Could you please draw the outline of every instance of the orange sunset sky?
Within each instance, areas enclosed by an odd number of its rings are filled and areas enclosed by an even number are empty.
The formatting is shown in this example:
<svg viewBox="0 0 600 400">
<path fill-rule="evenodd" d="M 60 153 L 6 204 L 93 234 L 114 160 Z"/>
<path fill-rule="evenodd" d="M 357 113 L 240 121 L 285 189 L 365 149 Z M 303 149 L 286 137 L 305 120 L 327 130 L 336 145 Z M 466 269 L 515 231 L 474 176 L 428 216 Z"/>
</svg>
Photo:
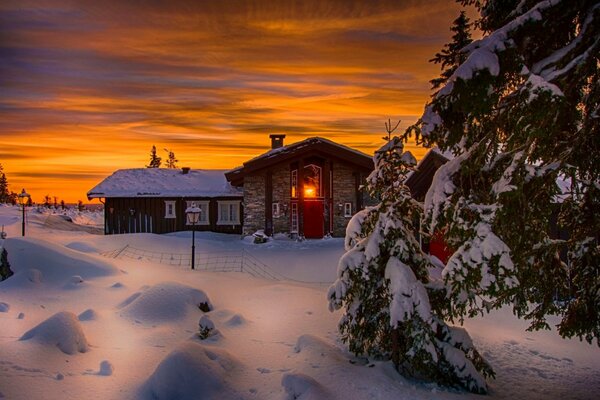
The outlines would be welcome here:
<svg viewBox="0 0 600 400">
<path fill-rule="evenodd" d="M 86 192 L 116 169 L 143 167 L 148 163 L 151 146 L 155 144 L 163 161 L 167 155 L 163 148 L 172 149 L 179 160 L 178 165 L 196 168 L 232 168 L 270 148 L 269 133 L 285 133 L 287 144 L 312 136 L 322 136 L 370 154 L 383 143 L 384 121 L 402 119 L 401 131 L 419 117 L 430 94 L 429 80 L 439 75 L 439 66 L 427 62 L 449 40 L 451 24 L 461 7 L 451 0 L 416 1 L 320 0 L 288 1 L 137 1 L 3 0 L 0 5 L 0 160 L 12 191 L 26 189 L 37 203 L 47 194 L 69 202 L 86 201 Z M 413 153 L 419 158 L 425 151 L 412 146 Z"/>
</svg>

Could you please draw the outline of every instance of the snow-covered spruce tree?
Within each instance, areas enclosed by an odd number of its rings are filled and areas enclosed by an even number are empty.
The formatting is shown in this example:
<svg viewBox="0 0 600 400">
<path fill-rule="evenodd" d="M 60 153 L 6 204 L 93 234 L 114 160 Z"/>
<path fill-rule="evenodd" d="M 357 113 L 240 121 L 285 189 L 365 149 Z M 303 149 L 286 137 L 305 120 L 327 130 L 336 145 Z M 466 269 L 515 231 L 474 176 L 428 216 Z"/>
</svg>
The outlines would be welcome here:
<svg viewBox="0 0 600 400">
<path fill-rule="evenodd" d="M 433 89 L 438 89 L 441 85 L 445 84 L 452 75 L 458 66 L 464 62 L 467 56 L 463 49 L 472 42 L 471 35 L 471 25 L 465 11 L 461 11 L 450 30 L 454 33 L 452 37 L 452 42 L 446 44 L 442 50 L 438 53 L 429 61 L 440 65 L 443 70 L 439 77 L 430 81 Z"/>
<path fill-rule="evenodd" d="M 429 232 L 444 229 L 448 243 L 455 251 L 443 272 L 449 299 L 444 316 L 458 319 L 510 304 L 516 315 L 531 321 L 530 329 L 548 328 L 547 315 L 558 315 L 561 319 L 558 330 L 561 336 L 600 342 L 600 83 L 600 3 L 596 0 L 490 0 L 486 1 L 464 0 L 463 5 L 474 4 L 484 16 L 476 23 L 484 32 L 484 36 L 464 49 L 468 56 L 428 104 L 415 132 L 424 143 L 452 151 L 456 157 L 438 170 L 425 201 Z"/>
<path fill-rule="evenodd" d="M 154 144 L 151 149 L 150 157 L 150 161 L 148 165 L 145 167 L 150 168 L 159 168 L 161 164 L 161 157 L 157 156 L 156 146 L 155 148 Z"/>
<path fill-rule="evenodd" d="M 353 353 L 392 360 L 397 370 L 404 376 L 435 381 L 448 386 L 461 387 L 480 393 L 487 392 L 484 376 L 494 375 L 492 371 L 476 350 L 464 329 L 447 326 L 440 317 L 439 308 L 444 296 L 440 292 L 441 282 L 430 282 L 428 270 L 431 266 L 428 256 L 423 253 L 416 237 L 415 221 L 419 221 L 423 207 L 411 197 L 409 188 L 403 183 L 406 175 L 417 164 L 410 152 L 403 152 L 402 140 L 395 137 L 374 154 L 375 169 L 368 178 L 366 188 L 371 197 L 380 199 L 380 204 L 357 213 L 349 223 L 346 235 L 346 252 L 339 261 L 338 278 L 328 291 L 329 306 L 331 311 L 345 307 L 345 312 L 339 324 L 342 339 Z"/>
</svg>

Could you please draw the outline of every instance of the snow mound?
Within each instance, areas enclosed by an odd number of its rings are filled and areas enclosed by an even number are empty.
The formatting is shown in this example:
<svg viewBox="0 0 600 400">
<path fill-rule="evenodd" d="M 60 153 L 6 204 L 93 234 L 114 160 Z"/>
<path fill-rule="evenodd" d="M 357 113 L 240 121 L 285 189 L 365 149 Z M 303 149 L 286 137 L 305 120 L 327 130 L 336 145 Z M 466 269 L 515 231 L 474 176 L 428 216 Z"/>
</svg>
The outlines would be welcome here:
<svg viewBox="0 0 600 400">
<path fill-rule="evenodd" d="M 24 341 L 29 340 L 33 340 L 39 343 L 50 346 L 56 346 L 63 352 L 67 354 L 75 354 L 77 351 L 83 353 L 89 350 L 87 341 L 82 328 L 75 314 L 63 311 L 52 316 L 24 334 L 19 340 Z"/>
<path fill-rule="evenodd" d="M 341 357 L 339 349 L 332 345 L 328 343 L 324 340 L 316 336 L 308 334 L 300 336 L 297 340 L 294 350 L 297 353 L 308 353 L 321 356 L 325 356 L 338 358 Z"/>
<path fill-rule="evenodd" d="M 87 321 L 96 320 L 99 318 L 99 314 L 94 310 L 92 309 L 88 309 L 79 314 L 78 319 L 80 321 Z"/>
<path fill-rule="evenodd" d="M 105 376 L 110 376 L 112 375 L 114 371 L 114 367 L 113 366 L 109 361 L 105 360 L 100 363 L 100 369 L 98 373 L 98 375 Z"/>
<path fill-rule="evenodd" d="M 235 389 L 233 383 L 237 374 L 243 367 L 241 363 L 224 350 L 216 348 L 209 348 L 193 342 L 186 342 L 181 344 L 165 357 L 145 383 L 143 390 L 147 392 L 148 397 L 158 400 L 166 399 L 170 400 L 185 399 L 244 399 L 243 394 Z"/>
<path fill-rule="evenodd" d="M 65 247 L 66 247 L 73 250 L 84 253 L 98 253 L 98 249 L 85 242 L 72 242 L 65 245 Z"/>
<path fill-rule="evenodd" d="M 6 240 L 4 244 L 7 249 L 12 269 L 16 273 L 9 279 L 2 283 L 9 287 L 21 288 L 34 283 L 63 284 L 76 274 L 86 281 L 94 278 L 118 274 L 119 270 L 110 263 L 76 251 L 36 238 L 11 238 Z"/>
<path fill-rule="evenodd" d="M 73 275 L 73 276 L 69 278 L 63 288 L 68 289 L 79 289 L 83 287 L 85 287 L 85 282 L 83 278 L 79 275 Z"/>
<path fill-rule="evenodd" d="M 228 327 L 238 327 L 247 324 L 247 320 L 241 315 L 239 314 L 235 314 L 224 323 Z"/>
<path fill-rule="evenodd" d="M 331 396 L 327 394 L 325 388 L 314 379 L 307 375 L 299 373 L 285 373 L 282 378 L 282 385 L 284 388 L 287 396 L 286 400 L 292 400 L 296 399 L 301 400 L 316 400 L 330 398 Z"/>
<path fill-rule="evenodd" d="M 34 268 L 32 268 L 27 270 L 27 280 L 32 283 L 37 284 L 41 283 L 43 280 L 43 274 L 41 270 Z"/>
<path fill-rule="evenodd" d="M 142 292 L 139 292 L 131 296 L 122 303 L 121 315 L 137 321 L 149 323 L 156 323 L 180 320 L 194 310 L 198 311 L 202 307 L 207 311 L 213 309 L 208 296 L 202 291 L 183 284 L 171 282 L 164 282 L 153 286 Z"/>
<path fill-rule="evenodd" d="M 10 306 L 9 304 L 4 302 L 0 302 L 0 312 L 8 312 L 10 308 Z"/>
</svg>

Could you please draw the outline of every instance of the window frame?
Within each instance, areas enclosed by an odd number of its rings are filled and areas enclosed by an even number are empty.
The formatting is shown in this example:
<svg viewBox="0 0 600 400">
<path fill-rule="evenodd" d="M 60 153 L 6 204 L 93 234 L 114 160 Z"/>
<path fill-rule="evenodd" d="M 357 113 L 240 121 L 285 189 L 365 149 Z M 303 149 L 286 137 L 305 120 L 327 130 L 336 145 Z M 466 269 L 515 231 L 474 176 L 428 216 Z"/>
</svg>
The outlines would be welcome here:
<svg viewBox="0 0 600 400">
<path fill-rule="evenodd" d="M 281 204 L 278 202 L 273 202 L 272 205 L 272 216 L 277 218 L 281 216 Z"/>
<path fill-rule="evenodd" d="M 290 180 L 290 198 L 298 198 L 298 189 L 299 191 L 298 182 L 298 169 L 294 169 L 291 171 Z"/>
<path fill-rule="evenodd" d="M 352 217 L 352 204 L 351 202 L 347 202 L 345 203 L 344 204 L 344 217 L 347 218 Z"/>
<path fill-rule="evenodd" d="M 240 218 L 240 208 L 241 200 L 217 200 L 217 225 L 241 225 Z M 228 220 L 223 220 L 221 211 L 223 206 L 228 206 Z M 231 208 L 232 204 L 234 206 L 236 211 L 235 214 L 235 219 L 232 219 Z"/>
<path fill-rule="evenodd" d="M 290 206 L 290 233 L 298 233 L 299 229 L 298 218 L 298 203 L 296 202 L 292 202 Z"/>
<path fill-rule="evenodd" d="M 164 200 L 165 206 L 165 213 L 164 218 L 167 219 L 176 219 L 176 201 L 174 200 Z M 171 209 L 169 208 L 171 205 Z"/>
</svg>

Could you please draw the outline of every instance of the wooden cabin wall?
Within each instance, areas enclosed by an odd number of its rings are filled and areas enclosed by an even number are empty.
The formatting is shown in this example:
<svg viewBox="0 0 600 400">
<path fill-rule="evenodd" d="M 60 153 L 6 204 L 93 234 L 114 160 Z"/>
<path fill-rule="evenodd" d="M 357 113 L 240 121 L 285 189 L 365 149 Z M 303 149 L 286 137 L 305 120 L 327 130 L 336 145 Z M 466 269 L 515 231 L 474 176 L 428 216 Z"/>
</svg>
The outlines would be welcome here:
<svg viewBox="0 0 600 400">
<path fill-rule="evenodd" d="M 179 198 L 172 197 L 168 198 L 106 198 L 105 203 L 105 234 L 142 233 L 151 233 L 162 234 L 171 232 L 192 230 L 192 226 L 186 225 L 186 217 L 187 201 L 209 201 L 209 225 L 196 225 L 196 231 L 211 231 L 215 232 L 241 234 L 241 223 L 237 225 L 217 225 L 218 215 L 218 201 L 235 200 L 241 201 L 241 197 L 199 198 Z M 176 218 L 165 218 L 165 201 L 175 201 L 175 212 Z M 239 207 L 240 221 L 243 221 L 243 208 Z"/>
</svg>

